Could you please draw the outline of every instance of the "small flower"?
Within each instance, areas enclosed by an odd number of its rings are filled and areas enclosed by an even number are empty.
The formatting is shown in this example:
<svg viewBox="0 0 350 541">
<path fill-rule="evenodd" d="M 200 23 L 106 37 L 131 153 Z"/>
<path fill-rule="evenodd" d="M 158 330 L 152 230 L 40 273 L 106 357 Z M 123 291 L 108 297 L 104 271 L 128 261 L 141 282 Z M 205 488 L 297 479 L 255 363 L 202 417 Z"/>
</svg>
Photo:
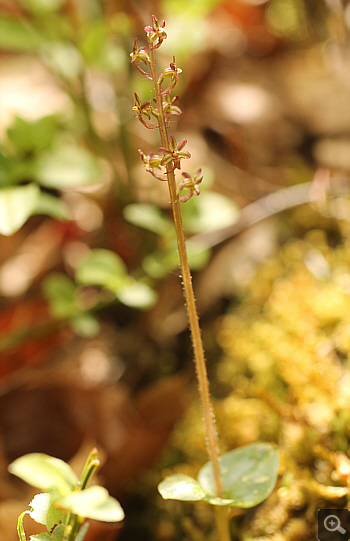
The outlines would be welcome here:
<svg viewBox="0 0 350 541">
<path fill-rule="evenodd" d="M 176 140 L 174 136 L 170 136 L 169 141 L 169 149 L 162 147 L 159 148 L 159 151 L 163 152 L 164 156 L 162 160 L 162 165 L 164 166 L 170 163 L 173 163 L 173 170 L 177 169 L 181 169 L 181 159 L 187 159 L 191 157 L 191 154 L 187 151 L 182 150 L 186 144 L 188 140 L 184 139 L 183 140 L 178 147 Z"/>
<path fill-rule="evenodd" d="M 170 126 L 170 122 L 172 114 L 173 115 L 181 115 L 182 113 L 181 109 L 176 105 L 175 105 L 178 100 L 178 96 L 174 96 L 172 99 L 168 94 L 166 97 L 165 95 L 165 100 L 162 104 L 165 117 L 165 120 L 168 127 Z"/>
<path fill-rule="evenodd" d="M 200 190 L 198 186 L 203 180 L 202 172 L 199 168 L 193 177 L 186 172 L 183 172 L 182 175 L 185 179 L 180 182 L 177 191 L 178 196 L 185 188 L 189 190 L 188 194 L 179 198 L 180 202 L 185 202 L 190 199 L 194 195 L 200 195 Z"/>
<path fill-rule="evenodd" d="M 165 174 L 163 175 L 156 172 L 155 170 L 158 169 L 160 170 L 162 165 L 162 159 L 160 156 L 156 155 L 152 152 L 151 152 L 147 155 L 145 155 L 139 148 L 139 153 L 142 160 L 145 166 L 147 172 L 150 172 L 153 176 L 159 180 L 164 181 L 168 180 L 167 179 L 167 175 Z"/>
<path fill-rule="evenodd" d="M 164 19 L 160 25 L 159 24 L 157 19 L 153 14 L 152 16 L 153 26 L 146 26 L 144 29 L 147 34 L 150 45 L 155 49 L 159 47 L 167 36 L 166 32 L 164 31 L 165 23 Z"/>
<path fill-rule="evenodd" d="M 131 62 L 137 64 L 135 63 L 141 62 L 147 65 L 149 64 L 149 58 L 147 50 L 147 47 L 144 46 L 140 47 L 138 46 L 138 42 L 137 38 L 135 38 L 134 43 L 133 50 L 131 54 L 130 52 Z"/>
<path fill-rule="evenodd" d="M 134 102 L 135 106 L 131 109 L 136 112 L 135 118 L 138 118 L 142 124 L 146 127 L 150 129 L 156 129 L 159 125 L 154 125 L 144 120 L 144 116 L 150 121 L 153 115 L 156 119 L 158 117 L 158 113 L 152 106 L 149 101 L 141 102 L 139 97 L 135 92 L 134 94 L 135 97 Z"/>
<path fill-rule="evenodd" d="M 178 75 L 183 72 L 182 71 L 181 69 L 176 67 L 175 61 L 175 57 L 173 57 L 173 62 L 171 62 L 169 68 L 165 68 L 162 72 L 158 80 L 158 85 L 160 86 L 164 80 L 165 78 L 169 78 L 172 82 L 171 86 L 162 92 L 162 96 L 168 95 L 171 93 L 179 79 Z"/>
</svg>

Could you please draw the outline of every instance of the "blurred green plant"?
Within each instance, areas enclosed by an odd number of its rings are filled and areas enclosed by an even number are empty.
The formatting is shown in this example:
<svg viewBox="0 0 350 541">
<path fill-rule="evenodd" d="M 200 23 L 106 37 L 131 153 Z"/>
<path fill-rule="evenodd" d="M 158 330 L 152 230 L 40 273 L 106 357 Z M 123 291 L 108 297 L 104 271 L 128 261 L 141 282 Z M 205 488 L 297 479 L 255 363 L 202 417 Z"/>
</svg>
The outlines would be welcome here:
<svg viewBox="0 0 350 541">
<path fill-rule="evenodd" d="M 67 206 L 54 191 L 66 188 L 73 188 L 97 182 L 101 176 L 101 167 L 97 158 L 90 152 L 76 143 L 62 141 L 62 132 L 58 118 L 52 115 L 33 121 L 28 121 L 18 117 L 7 131 L 8 143 L 0 146 L 0 234 L 11 235 L 21 228 L 30 216 L 37 214 L 46 214 L 60 220 L 69 219 L 69 210 Z"/>
<path fill-rule="evenodd" d="M 31 535 L 29 541 L 83 541 L 89 527 L 87 519 L 91 519 L 107 522 L 121 522 L 124 518 L 124 513 L 118 501 L 110 496 L 105 488 L 98 486 L 87 487 L 98 464 L 97 450 L 94 449 L 90 452 L 79 480 L 70 466 L 61 460 L 41 453 L 34 453 L 22 456 L 10 464 L 8 468 L 9 472 L 35 487 L 45 491 L 36 495 L 30 503 L 30 510 L 26 510 L 19 516 L 17 528 L 19 541 L 26 541 L 23 523 L 24 516 L 28 514 L 36 523 L 46 526 L 47 532 Z"/>
<path fill-rule="evenodd" d="M 191 241 L 191 236 L 199 233 L 216 231 L 234 224 L 239 219 L 239 211 L 237 205 L 218 193 L 204 190 L 200 198 L 191 198 L 183 208 L 182 214 L 183 222 L 186 233 L 189 237 L 186 242 L 190 267 L 193 271 L 202 269 L 209 261 L 211 254 L 208 244 Z M 178 267 L 178 256 L 176 236 L 173 225 L 173 221 L 168 214 L 154 205 L 148 204 L 130 204 L 125 207 L 123 213 L 126 220 L 135 225 L 141 227 L 154 233 L 158 236 L 156 249 L 146 254 L 141 263 L 144 272 L 154 279 L 159 279 L 163 278 Z"/>
<path fill-rule="evenodd" d="M 20 16 L 0 11 L 0 49 L 9 52 L 33 55 L 53 76 L 58 86 L 62 88 L 72 105 L 69 116 L 50 115 L 31 120 L 17 117 L 7 131 L 7 138 L 0 146 L 0 234 L 12 236 L 33 214 L 47 214 L 58 219 L 67 219 L 69 215 L 68 207 L 59 196 L 58 190 L 75 188 L 102 181 L 101 159 L 110 159 L 111 143 L 100 135 L 94 121 L 95 109 L 89 90 L 89 77 L 97 72 L 104 74 L 110 93 L 109 112 L 115 109 L 115 91 L 121 92 L 126 76 L 126 55 L 124 41 L 127 15 L 123 14 L 106 17 L 101 2 L 90 0 L 84 7 L 84 12 L 74 3 L 68 5 L 60 0 L 43 1 L 39 0 L 20 0 L 19 5 Z M 123 128 L 114 123 L 111 137 L 114 144 L 119 138 Z M 120 84 L 116 91 L 114 77 L 118 73 Z M 124 25 L 120 25 L 120 17 L 124 17 Z M 40 115 L 40 109 L 35 115 Z"/>
</svg>

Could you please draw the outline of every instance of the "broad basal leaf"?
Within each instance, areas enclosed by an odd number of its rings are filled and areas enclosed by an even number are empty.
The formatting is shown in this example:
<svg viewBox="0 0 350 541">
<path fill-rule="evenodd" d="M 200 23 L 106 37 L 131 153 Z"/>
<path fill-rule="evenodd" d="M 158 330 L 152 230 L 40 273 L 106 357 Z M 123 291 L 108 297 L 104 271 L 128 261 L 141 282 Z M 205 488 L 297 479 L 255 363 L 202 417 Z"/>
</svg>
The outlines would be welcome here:
<svg viewBox="0 0 350 541">
<path fill-rule="evenodd" d="M 254 443 L 228 452 L 221 457 L 221 468 L 224 491 L 224 498 L 216 497 L 211 463 L 207 463 L 200 471 L 197 481 L 188 476 L 179 474 L 168 477 L 159 484 L 158 489 L 163 498 L 184 501 L 204 501 L 213 505 L 232 507 L 248 508 L 257 505 L 267 498 L 272 491 L 276 483 L 278 472 L 278 454 L 275 447 L 266 443 Z"/>
<path fill-rule="evenodd" d="M 74 514 L 87 518 L 108 522 L 118 522 L 124 519 L 124 512 L 118 501 L 110 496 L 105 488 L 98 486 L 94 486 L 84 490 L 71 493 L 61 500 L 58 504 L 60 508 L 71 511 Z"/>
<path fill-rule="evenodd" d="M 221 469 L 225 496 L 225 500 L 221 503 L 219 498 L 215 497 L 215 493 L 214 482 L 211 464 L 208 462 L 200 471 L 197 479 L 210 496 L 207 501 L 215 505 L 226 505 L 247 508 L 255 506 L 264 500 L 272 491 L 276 483 L 278 472 L 278 466 L 279 462 L 277 449 L 273 445 L 266 443 L 254 443 L 228 452 L 221 457 Z"/>
<path fill-rule="evenodd" d="M 74 489 L 78 481 L 76 476 L 68 464 L 57 458 L 41 453 L 32 453 L 20 457 L 10 464 L 8 468 L 9 472 L 19 477 L 29 484 L 42 490 L 47 491 L 55 489 L 64 496 Z"/>
<path fill-rule="evenodd" d="M 101 169 L 96 157 L 82 147 L 71 146 L 67 146 L 55 148 L 41 155 L 36 164 L 34 171 L 35 176 L 42 185 L 58 189 L 75 188 L 100 181 L 101 175 Z"/>
</svg>

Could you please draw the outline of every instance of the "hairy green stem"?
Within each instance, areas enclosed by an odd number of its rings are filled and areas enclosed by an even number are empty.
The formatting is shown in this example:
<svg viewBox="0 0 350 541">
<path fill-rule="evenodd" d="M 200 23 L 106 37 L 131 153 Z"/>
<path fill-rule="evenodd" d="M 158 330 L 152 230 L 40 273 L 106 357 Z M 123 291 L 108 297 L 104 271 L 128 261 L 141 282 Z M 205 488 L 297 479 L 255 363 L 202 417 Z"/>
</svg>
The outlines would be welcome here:
<svg viewBox="0 0 350 541">
<path fill-rule="evenodd" d="M 185 298 L 194 353 L 194 357 L 199 388 L 200 397 L 205 426 L 207 450 L 212 467 L 216 494 L 223 498 L 223 484 L 220 469 L 220 463 L 217 432 L 215 426 L 215 421 L 210 399 L 209 385 L 203 346 L 200 329 L 187 253 L 186 242 L 181 213 L 179 197 L 178 196 L 173 164 L 171 161 L 166 167 L 168 184 L 176 233 L 184 293 Z M 157 75 L 153 48 L 150 42 L 149 47 L 150 68 L 155 90 L 155 94 L 158 112 L 158 123 L 162 146 L 169 149 L 169 139 L 167 131 L 160 87 Z M 218 532 L 220 541 L 230 541 L 228 516 L 227 510 L 217 507 L 215 514 Z"/>
</svg>

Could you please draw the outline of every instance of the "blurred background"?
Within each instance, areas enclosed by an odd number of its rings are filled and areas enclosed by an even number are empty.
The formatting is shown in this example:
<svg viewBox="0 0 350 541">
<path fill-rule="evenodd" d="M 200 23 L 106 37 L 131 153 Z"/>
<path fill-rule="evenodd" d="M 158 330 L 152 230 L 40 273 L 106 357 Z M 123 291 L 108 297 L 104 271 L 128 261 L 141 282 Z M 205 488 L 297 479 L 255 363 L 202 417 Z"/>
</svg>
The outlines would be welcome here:
<svg viewBox="0 0 350 541">
<path fill-rule="evenodd" d="M 122 502 L 127 518 L 120 526 L 92 525 L 88 540 L 188 541 L 215 538 L 211 511 L 206 506 L 162 501 L 155 488 L 165 474 L 179 472 L 195 476 L 207 460 L 167 188 L 144 170 L 138 151 L 157 152 L 160 142 L 156 131 L 147 130 L 133 117 L 134 91 L 145 101 L 153 100 L 152 84 L 129 63 L 135 36 L 146 45 L 144 26 L 151 24 L 152 14 L 166 21 L 167 38 L 157 53 L 159 72 L 175 57 L 182 73 L 175 91 L 183 114 L 172 118 L 170 131 L 180 141 L 186 137 L 192 157 L 182 164 L 192 175 L 201 166 L 204 175 L 200 196 L 191 198 L 182 208 L 222 452 L 258 440 L 276 442 L 281 455 L 280 478 L 273 495 L 256 509 L 232 512 L 232 540 L 314 541 L 318 507 L 345 508 L 349 485 L 350 387 L 349 383 L 350 333 L 350 3 L 346 0 L 1 0 L 0 5 L 0 391 L 0 538 L 15 541 L 17 518 L 35 493 L 6 472 L 13 459 L 30 452 L 44 452 L 71 462 L 79 472 L 91 447 L 96 444 L 103 462 L 97 480 Z M 37 525 L 25 518 L 26 534 L 38 532 Z"/>
</svg>

